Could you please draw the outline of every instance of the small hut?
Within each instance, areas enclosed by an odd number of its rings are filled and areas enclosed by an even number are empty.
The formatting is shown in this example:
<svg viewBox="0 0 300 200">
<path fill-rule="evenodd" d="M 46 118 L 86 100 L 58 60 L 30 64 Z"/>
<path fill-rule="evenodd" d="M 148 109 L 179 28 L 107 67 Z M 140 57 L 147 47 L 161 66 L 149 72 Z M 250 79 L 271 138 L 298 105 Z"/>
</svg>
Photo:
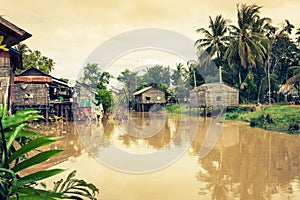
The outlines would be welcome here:
<svg viewBox="0 0 300 200">
<path fill-rule="evenodd" d="M 137 91 L 133 94 L 135 98 L 135 100 L 137 104 L 137 110 L 142 112 L 147 111 L 151 108 L 150 107 L 156 104 L 163 105 L 166 103 L 166 95 L 164 90 L 157 88 L 153 86 L 150 86 Z"/>
<path fill-rule="evenodd" d="M 235 88 L 229 86 L 223 83 L 217 82 L 218 83 L 214 83 L 204 84 L 193 89 L 190 94 L 190 106 L 192 107 L 199 108 L 220 107 L 237 107 L 239 104 L 239 90 Z"/>
<path fill-rule="evenodd" d="M 44 73 L 38 69 L 33 67 L 17 75 L 14 79 L 14 103 L 13 107 L 14 111 L 26 108 L 33 108 L 41 111 L 44 115 L 47 121 L 49 115 L 52 117 L 56 116 L 63 117 L 67 120 L 72 120 L 72 106 L 73 98 L 72 100 L 73 90 L 68 85 L 68 84 L 60 80 L 49 75 Z"/>
</svg>

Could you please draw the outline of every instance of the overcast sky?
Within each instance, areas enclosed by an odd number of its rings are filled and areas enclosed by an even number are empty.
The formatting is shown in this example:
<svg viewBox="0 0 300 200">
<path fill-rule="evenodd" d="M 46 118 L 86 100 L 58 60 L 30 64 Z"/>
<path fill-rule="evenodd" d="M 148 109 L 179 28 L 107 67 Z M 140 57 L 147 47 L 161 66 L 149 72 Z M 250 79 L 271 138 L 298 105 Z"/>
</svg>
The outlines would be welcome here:
<svg viewBox="0 0 300 200">
<path fill-rule="evenodd" d="M 171 0 L 155 0 L 147 1 L 127 0 L 125 1 L 119 0 L 9 0 L 0 0 L 1 4 L 1 10 L 0 14 L 5 18 L 33 35 L 32 37 L 26 40 L 26 44 L 32 49 L 40 50 L 44 55 L 54 59 L 56 63 L 55 70 L 52 74 L 58 77 L 76 77 L 89 54 L 98 46 L 115 35 L 138 28 L 163 28 L 175 31 L 185 35 L 194 40 L 198 39 L 199 35 L 194 31 L 200 27 L 208 28 L 208 16 L 214 17 L 218 14 L 222 14 L 226 18 L 231 19 L 232 23 L 236 23 L 236 4 L 242 1 L 230 0 L 187 0 L 183 1 Z M 243 1 L 250 4 L 255 3 L 262 6 L 261 12 L 262 16 L 273 18 L 273 25 L 280 26 L 286 18 L 298 28 L 300 25 L 300 0 L 258 0 L 256 1 Z M 163 56 L 161 57 L 156 54 L 146 55 L 136 54 L 129 55 L 116 61 L 120 67 L 123 61 L 127 66 L 130 62 L 142 65 L 156 62 L 173 65 L 178 62 L 173 56 Z M 174 59 L 174 63 L 170 62 L 170 58 Z"/>
</svg>

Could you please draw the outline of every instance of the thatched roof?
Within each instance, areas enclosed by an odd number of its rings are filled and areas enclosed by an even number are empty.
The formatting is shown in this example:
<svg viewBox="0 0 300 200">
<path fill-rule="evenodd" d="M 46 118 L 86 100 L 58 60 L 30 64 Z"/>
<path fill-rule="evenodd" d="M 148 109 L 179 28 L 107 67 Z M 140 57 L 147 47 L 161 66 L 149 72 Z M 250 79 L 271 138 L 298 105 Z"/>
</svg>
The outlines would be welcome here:
<svg viewBox="0 0 300 200">
<path fill-rule="evenodd" d="M 225 84 L 226 83 L 215 82 L 217 83 L 213 83 L 203 84 L 193 89 L 193 92 L 197 92 L 196 93 L 200 91 L 204 91 L 212 89 L 217 87 L 218 88 L 223 87 L 228 90 L 234 92 L 238 92 L 239 90 L 237 88 L 231 87 Z"/>
<path fill-rule="evenodd" d="M 282 84 L 284 85 L 280 85 L 279 92 L 279 93 L 284 94 L 296 94 L 298 93 L 297 88 L 293 85 L 295 84 Z"/>
</svg>

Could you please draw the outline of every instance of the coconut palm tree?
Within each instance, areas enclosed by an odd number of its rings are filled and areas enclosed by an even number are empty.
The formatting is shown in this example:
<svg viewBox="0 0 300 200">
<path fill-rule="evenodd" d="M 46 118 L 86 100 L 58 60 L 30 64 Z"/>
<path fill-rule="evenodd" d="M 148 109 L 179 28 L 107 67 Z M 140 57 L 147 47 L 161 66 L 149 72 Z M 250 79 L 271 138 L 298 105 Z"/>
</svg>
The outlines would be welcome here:
<svg viewBox="0 0 300 200">
<path fill-rule="evenodd" d="M 279 34 L 279 35 L 286 34 L 291 34 L 291 33 L 293 29 L 294 27 L 295 29 L 294 25 L 289 22 L 289 20 L 285 20 L 285 22 L 282 29 Z"/>
<path fill-rule="evenodd" d="M 210 19 L 208 30 L 204 28 L 200 28 L 195 31 L 198 33 L 204 34 L 205 38 L 199 39 L 195 42 L 195 46 L 196 45 L 198 49 L 205 48 L 205 49 L 210 56 L 217 56 L 217 58 L 221 58 L 223 56 L 226 44 L 228 43 L 228 36 L 226 36 L 227 30 L 227 25 L 229 22 L 229 20 L 223 18 L 222 15 L 217 15 L 214 20 L 209 16 L 209 21 Z"/>
<path fill-rule="evenodd" d="M 266 20 L 259 17 L 259 11 L 261 7 L 254 4 L 252 5 L 238 4 L 237 8 L 238 26 L 231 25 L 229 26 L 230 30 L 230 44 L 229 48 L 225 51 L 225 57 L 229 59 L 232 63 L 234 61 L 239 60 L 240 64 L 246 69 L 250 66 L 255 67 L 264 63 L 269 47 L 269 40 L 262 33 L 258 32 L 256 25 Z"/>
<path fill-rule="evenodd" d="M 193 80 L 194 88 L 198 87 L 197 86 L 196 73 L 197 67 L 197 65 L 198 67 L 197 62 L 193 61 L 188 61 L 187 66 L 188 66 L 188 70 L 185 71 L 186 76 L 184 76 L 188 78 L 187 79 L 191 82 L 189 83 L 193 82 L 190 80 Z"/>
<path fill-rule="evenodd" d="M 296 33 L 297 37 L 296 40 L 299 45 L 300 43 L 300 28 L 298 28 Z"/>
</svg>

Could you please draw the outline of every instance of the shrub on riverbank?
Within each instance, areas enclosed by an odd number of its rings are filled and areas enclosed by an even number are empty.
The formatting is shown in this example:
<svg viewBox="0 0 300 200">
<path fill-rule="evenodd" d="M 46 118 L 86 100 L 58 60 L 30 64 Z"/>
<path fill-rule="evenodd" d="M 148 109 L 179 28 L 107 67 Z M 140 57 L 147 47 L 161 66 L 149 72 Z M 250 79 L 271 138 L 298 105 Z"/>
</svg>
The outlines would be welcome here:
<svg viewBox="0 0 300 200">
<path fill-rule="evenodd" d="M 240 120 L 244 121 L 249 122 L 250 126 L 254 127 L 263 128 L 269 130 L 282 132 L 293 133 L 300 133 L 300 106 L 290 105 L 273 105 L 261 110 L 255 111 L 255 104 L 248 106 L 241 106 L 238 108 L 228 108 L 226 114 L 226 120 Z M 194 108 L 190 109 L 188 105 L 183 105 L 175 104 L 173 105 L 165 106 L 166 110 L 171 113 L 184 114 L 191 114 L 195 116 L 203 115 L 203 109 L 199 110 Z"/>
<path fill-rule="evenodd" d="M 236 111 L 232 113 L 228 112 L 229 117 L 231 115 L 235 115 L 235 119 L 238 120 L 242 120 L 250 123 L 251 126 L 256 127 L 263 128 L 269 130 L 284 132 L 293 133 L 300 133 L 299 127 L 300 121 L 300 107 L 298 106 L 283 106 L 275 105 L 262 110 L 251 112 L 236 112 Z"/>
</svg>

